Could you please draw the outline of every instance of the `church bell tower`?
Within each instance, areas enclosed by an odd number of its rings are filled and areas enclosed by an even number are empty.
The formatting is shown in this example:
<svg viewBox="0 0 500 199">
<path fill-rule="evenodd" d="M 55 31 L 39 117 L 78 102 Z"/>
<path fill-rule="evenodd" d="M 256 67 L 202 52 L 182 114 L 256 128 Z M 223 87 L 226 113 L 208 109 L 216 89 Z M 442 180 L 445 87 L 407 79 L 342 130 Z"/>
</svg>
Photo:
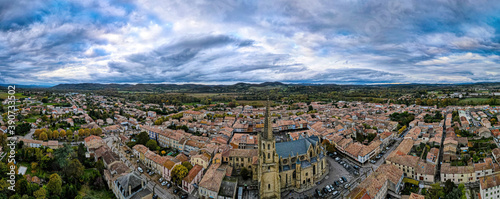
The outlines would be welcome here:
<svg viewBox="0 0 500 199">
<path fill-rule="evenodd" d="M 276 152 L 275 143 L 275 139 L 273 135 L 272 121 L 270 119 L 270 103 L 268 100 L 266 107 L 265 119 L 264 130 L 259 136 L 259 144 L 258 148 L 259 154 L 259 160 L 258 175 L 260 198 L 264 199 L 271 198 L 281 198 L 280 184 L 279 173 L 279 158 Z"/>
</svg>

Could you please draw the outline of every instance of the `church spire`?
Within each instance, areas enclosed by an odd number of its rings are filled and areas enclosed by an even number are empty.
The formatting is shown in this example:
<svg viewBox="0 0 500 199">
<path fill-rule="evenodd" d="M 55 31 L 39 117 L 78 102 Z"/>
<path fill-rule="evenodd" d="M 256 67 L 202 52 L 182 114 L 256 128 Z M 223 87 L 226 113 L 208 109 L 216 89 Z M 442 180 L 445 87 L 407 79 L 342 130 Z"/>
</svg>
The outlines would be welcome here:
<svg viewBox="0 0 500 199">
<path fill-rule="evenodd" d="M 266 105 L 265 121 L 264 128 L 264 130 L 263 135 L 264 139 L 270 140 L 274 140 L 273 135 L 272 129 L 273 130 L 272 126 L 272 122 L 270 118 L 270 103 L 269 98 Z"/>
</svg>

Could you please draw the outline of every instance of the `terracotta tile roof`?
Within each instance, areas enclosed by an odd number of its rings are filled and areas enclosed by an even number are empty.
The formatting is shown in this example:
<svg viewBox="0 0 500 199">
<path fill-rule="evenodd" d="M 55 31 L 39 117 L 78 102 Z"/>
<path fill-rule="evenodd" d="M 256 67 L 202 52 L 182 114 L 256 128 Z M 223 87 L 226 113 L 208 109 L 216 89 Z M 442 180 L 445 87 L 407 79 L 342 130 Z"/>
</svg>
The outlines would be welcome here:
<svg viewBox="0 0 500 199">
<path fill-rule="evenodd" d="M 187 183 L 191 183 L 198 174 L 200 171 L 201 173 L 203 169 L 204 168 L 199 165 L 194 165 L 194 167 L 190 170 L 188 174 L 183 180 L 183 181 L 189 182 Z"/>
<path fill-rule="evenodd" d="M 199 184 L 200 187 L 203 187 L 211 191 L 218 192 L 220 188 L 221 183 L 226 173 L 225 169 L 219 169 L 220 164 L 212 164 L 207 171 Z"/>
<path fill-rule="evenodd" d="M 474 167 L 472 166 L 451 166 L 450 163 L 443 163 L 441 167 L 441 174 L 463 174 L 474 173 Z"/>
<path fill-rule="evenodd" d="M 482 177 L 479 178 L 480 185 L 480 189 L 484 190 L 490 188 L 500 186 L 500 174 L 496 174 L 494 175 L 490 175 Z"/>
</svg>

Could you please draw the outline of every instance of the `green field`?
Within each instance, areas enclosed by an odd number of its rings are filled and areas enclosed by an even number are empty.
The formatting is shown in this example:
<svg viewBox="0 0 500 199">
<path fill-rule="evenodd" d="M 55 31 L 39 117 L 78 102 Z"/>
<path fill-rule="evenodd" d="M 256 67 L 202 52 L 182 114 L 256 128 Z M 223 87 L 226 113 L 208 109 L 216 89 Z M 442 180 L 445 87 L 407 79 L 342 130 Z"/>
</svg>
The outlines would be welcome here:
<svg viewBox="0 0 500 199">
<path fill-rule="evenodd" d="M 6 99 L 9 97 L 7 96 L 11 96 L 7 93 L 5 92 L 0 92 L 0 99 Z M 14 95 L 16 98 L 17 99 L 27 97 L 25 96 L 20 93 L 15 93 Z"/>
</svg>

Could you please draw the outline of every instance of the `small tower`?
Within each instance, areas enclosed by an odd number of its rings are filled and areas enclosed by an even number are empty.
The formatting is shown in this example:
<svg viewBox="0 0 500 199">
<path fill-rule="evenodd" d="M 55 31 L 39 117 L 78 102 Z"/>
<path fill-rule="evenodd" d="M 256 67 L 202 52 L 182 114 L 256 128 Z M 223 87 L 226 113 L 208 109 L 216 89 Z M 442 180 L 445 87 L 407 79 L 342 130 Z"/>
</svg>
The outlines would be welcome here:
<svg viewBox="0 0 500 199">
<path fill-rule="evenodd" d="M 272 123 L 270 119 L 270 103 L 268 100 L 266 107 L 265 119 L 264 130 L 259 136 L 259 144 L 258 148 L 259 154 L 259 165 L 258 169 L 259 179 L 259 186 L 260 198 L 264 199 L 271 198 L 281 198 L 280 182 L 279 175 L 279 157 L 276 152 L 275 143 L 275 139 L 273 135 L 272 128 Z"/>
</svg>

